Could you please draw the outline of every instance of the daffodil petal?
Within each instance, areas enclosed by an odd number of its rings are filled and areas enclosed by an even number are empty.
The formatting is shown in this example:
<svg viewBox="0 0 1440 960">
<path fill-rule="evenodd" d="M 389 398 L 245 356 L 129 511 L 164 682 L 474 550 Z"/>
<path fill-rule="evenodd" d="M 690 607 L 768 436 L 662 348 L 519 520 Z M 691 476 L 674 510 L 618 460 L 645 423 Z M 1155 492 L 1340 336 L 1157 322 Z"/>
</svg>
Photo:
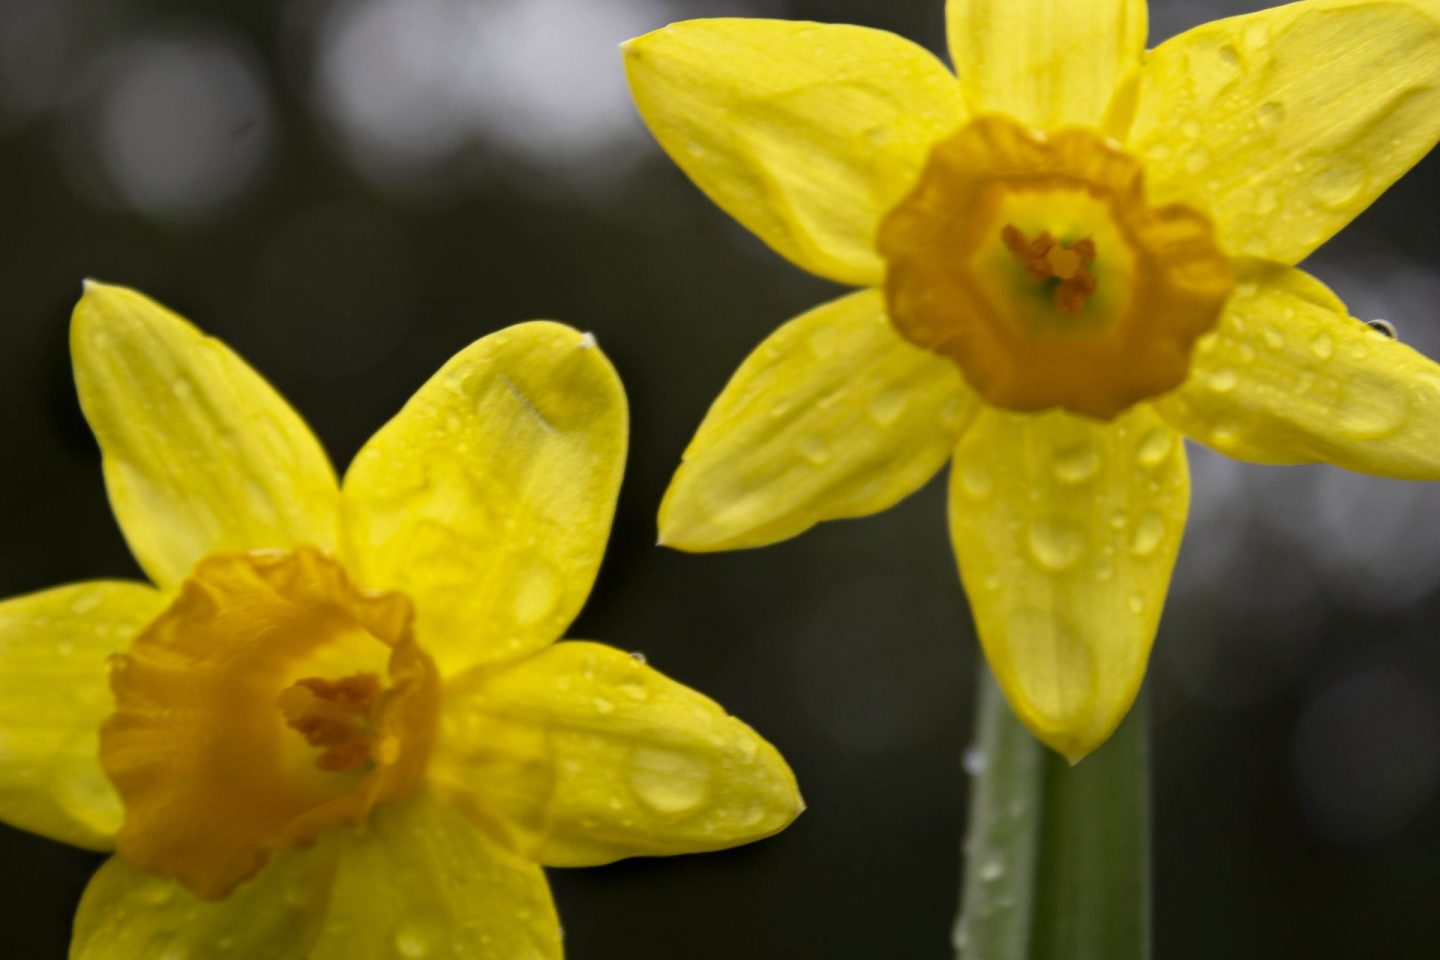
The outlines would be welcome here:
<svg viewBox="0 0 1440 960">
<path fill-rule="evenodd" d="M 104 474 L 113 510 L 139 564 L 160 587 L 178 584 L 202 556 L 216 551 L 290 547 L 307 543 L 331 550 L 336 543 L 337 485 L 325 452 L 305 424 L 268 383 L 222 343 L 206 336 L 175 314 L 133 290 L 91 282 L 75 310 L 70 340 L 81 406 L 102 450 Z"/>
<path fill-rule="evenodd" d="M 98 763 L 98 728 L 113 707 L 106 674 L 106 656 L 123 648 L 165 605 L 164 595 L 144 583 L 92 582 L 65 586 L 0 602 L 0 762 L 0 820 L 55 840 L 95 850 L 110 850 L 123 815 L 120 801 Z"/>
<path fill-rule="evenodd" d="M 880 281 L 884 268 L 872 242 L 879 221 L 913 184 L 931 144 L 964 119 L 960 88 L 941 62 L 921 47 L 887 32 L 854 26 L 757 19 L 715 19 L 680 22 L 631 41 L 624 46 L 627 73 L 635 103 L 660 145 L 712 200 L 781 254 L 808 271 L 845 283 L 872 286 Z"/>
<path fill-rule="evenodd" d="M 453 357 L 360 452 L 344 480 L 345 541 L 358 581 L 368 586 L 405 591 L 417 604 L 416 636 L 446 675 L 475 664 L 526 653 L 556 640 L 584 604 L 603 557 L 623 471 L 628 432 L 626 401 L 620 380 L 591 337 L 559 323 L 539 321 L 517 325 L 482 338 Z"/>
<path fill-rule="evenodd" d="M 1214 217 L 1222 243 L 1230 254 L 1263 257 L 1293 265 L 1352 220 L 1432 147 L 1440 135 L 1440 7 L 1431 0 L 1307 0 L 1203 25 L 1171 39 L 1150 53 L 1143 69 L 1139 102 L 1129 147 L 1147 161 L 1150 194 L 1157 200 L 1181 200 Z"/>
<path fill-rule="evenodd" d="M 343 835 L 325 932 L 310 954 L 308 960 L 391 960 L 398 957 L 434 958 L 448 960 L 559 960 L 562 955 L 559 923 L 542 869 L 494 843 L 458 812 L 424 791 L 407 801 L 377 806 L 363 827 Z"/>
<path fill-rule="evenodd" d="M 1248 264 L 1217 329 L 1198 343 L 1190 380 L 1180 390 L 1157 403 L 1157 409 L 1179 430 L 1233 457 L 1262 463 L 1285 464 L 1323 461 L 1355 471 L 1405 479 L 1440 480 L 1440 365 L 1349 316 L 1343 303 L 1319 281 L 1300 270 L 1273 264 Z"/>
<path fill-rule="evenodd" d="M 1141 684 L 1184 527 L 1189 497 L 1188 471 L 1181 437 L 1147 406 L 1140 406 L 1108 423 L 1058 412 L 1035 416 L 985 410 L 961 440 L 951 476 L 950 527 L 964 585 L 989 662 L 1015 712 L 1038 738 L 1074 762 L 1103 742 L 1127 712 Z"/>
<path fill-rule="evenodd" d="M 719 849 L 767 837 L 788 825 L 803 808 L 793 775 L 776 749 L 713 701 L 663 675 L 624 652 L 597 643 L 564 642 L 523 661 L 468 676 L 448 688 L 432 770 L 432 780 L 481 822 L 499 831 L 524 856 L 554 866 L 594 865 L 636 855 L 665 855 Z"/>
<path fill-rule="evenodd" d="M 262 871 L 221 901 L 201 900 L 175 880 L 137 870 L 118 857 L 112 857 L 97 871 L 84 892 L 75 919 L 69 960 L 136 960 L 140 958 L 229 956 L 273 960 L 306 960 L 323 923 L 335 858 L 333 844 L 321 843 L 312 848 L 278 853 Z"/>
<path fill-rule="evenodd" d="M 1148 32 L 1146 0 L 947 0 L 946 13 L 949 49 L 969 107 L 973 113 L 1004 113 L 1040 129 L 1068 125 L 1100 126 L 1118 87 L 1138 68 Z"/>
<path fill-rule="evenodd" d="M 904 341 L 888 322 L 881 292 L 869 289 L 825 304 L 785 324 L 748 357 L 717 399 L 685 453 L 660 509 L 660 535 L 663 544 L 690 551 L 722 550 L 770 544 L 798 534 L 822 520 L 867 515 L 885 509 L 920 487 L 945 464 L 956 438 L 979 405 L 952 362 Z"/>
</svg>

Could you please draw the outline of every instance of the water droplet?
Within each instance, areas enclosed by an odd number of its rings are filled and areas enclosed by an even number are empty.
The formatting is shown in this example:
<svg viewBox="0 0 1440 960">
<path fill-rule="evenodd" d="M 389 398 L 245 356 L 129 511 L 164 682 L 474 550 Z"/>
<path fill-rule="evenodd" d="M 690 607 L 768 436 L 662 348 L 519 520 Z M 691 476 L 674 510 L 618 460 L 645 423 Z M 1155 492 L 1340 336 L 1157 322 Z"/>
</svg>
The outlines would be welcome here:
<svg viewBox="0 0 1440 960">
<path fill-rule="evenodd" d="M 1153 469 L 1162 464 L 1169 456 L 1174 446 L 1174 437 L 1171 431 L 1162 427 L 1154 429 L 1147 434 L 1140 444 L 1137 455 L 1139 462 L 1146 468 Z"/>
<path fill-rule="evenodd" d="M 1032 522 L 1029 527 L 1027 540 L 1032 555 L 1041 566 L 1054 571 L 1066 570 L 1076 562 L 1083 548 L 1083 537 L 1079 529 L 1070 521 L 1060 518 Z"/>
<path fill-rule="evenodd" d="M 398 955 L 408 960 L 417 960 L 426 956 L 429 951 L 428 941 L 418 928 L 406 925 L 401 927 L 394 935 L 394 945 Z"/>
<path fill-rule="evenodd" d="M 900 417 L 908 403 L 908 396 L 901 390 L 889 390 L 881 393 L 873 398 L 869 406 L 869 415 L 876 424 L 883 427 L 891 425 Z"/>
<path fill-rule="evenodd" d="M 1003 877 L 1005 872 L 1003 865 L 998 859 L 992 859 L 986 861 L 981 867 L 979 873 L 980 879 L 984 882 L 993 882 L 997 881 Z"/>
<path fill-rule="evenodd" d="M 1225 367 L 1211 372 L 1207 378 L 1208 387 L 1216 392 L 1227 392 L 1233 389 L 1238 382 L 1238 376 L 1233 368 Z"/>
<path fill-rule="evenodd" d="M 989 497 L 993 490 L 993 479 L 987 468 L 979 460 L 968 460 L 958 465 L 961 487 L 968 496 L 976 500 L 983 500 Z"/>
<path fill-rule="evenodd" d="M 1393 340 L 1398 340 L 1398 332 L 1394 324 L 1387 320 L 1381 319 L 1373 319 L 1366 322 L 1369 327 L 1378 332 L 1388 339 Z"/>
<path fill-rule="evenodd" d="M 709 765 L 703 757 L 660 746 L 647 744 L 637 747 L 630 756 L 629 784 L 633 793 L 645 805 L 662 814 L 672 815 L 687 812 L 701 805 L 709 795 L 712 773 Z"/>
<path fill-rule="evenodd" d="M 596 697 L 593 701 L 593 705 L 597 713 L 602 714 L 607 714 L 613 712 L 615 706 L 613 702 L 603 697 Z"/>
<path fill-rule="evenodd" d="M 1409 418 L 1409 401 L 1404 394 L 1385 390 L 1372 390 L 1363 394 L 1355 393 L 1347 394 L 1338 405 L 1335 412 L 1335 427 L 1350 438 L 1358 440 L 1376 440 L 1392 435 L 1400 429 Z"/>
<path fill-rule="evenodd" d="M 1187 172 L 1193 175 L 1201 172 L 1210 164 L 1211 160 L 1208 150 L 1201 148 L 1195 148 L 1188 152 L 1184 159 L 1184 166 Z"/>
<path fill-rule="evenodd" d="M 966 749 L 963 755 L 962 764 L 966 773 L 972 776 L 978 776 L 985 771 L 987 764 L 987 758 L 984 752 L 977 747 L 972 746 Z"/>
<path fill-rule="evenodd" d="M 1271 326 L 1266 326 L 1262 332 L 1262 336 L 1267 347 L 1276 350 L 1283 349 L 1285 342 L 1284 336 L 1277 327 Z"/>
<path fill-rule="evenodd" d="M 842 339 L 842 328 L 837 324 L 827 324 L 818 325 L 808 336 L 807 344 L 812 354 L 818 358 L 824 358 L 832 354 Z"/>
<path fill-rule="evenodd" d="M 819 466 L 828 463 L 832 456 L 832 452 L 828 444 L 819 438 L 808 435 L 799 442 L 799 449 L 803 456 L 813 464 Z"/>
<path fill-rule="evenodd" d="M 1216 448 L 1221 450 L 1232 449 L 1236 446 L 1239 440 L 1240 433 L 1238 424 L 1230 418 L 1222 418 L 1215 423 L 1211 429 L 1209 437 L 1209 443 Z"/>
<path fill-rule="evenodd" d="M 1145 609 L 1145 601 L 1142 595 L 1135 593 L 1130 596 L 1128 602 L 1128 606 L 1131 612 L 1138 615 Z"/>
<path fill-rule="evenodd" d="M 642 651 L 631 651 L 629 654 L 632 660 L 639 664 L 644 665 L 648 663 L 648 658 Z"/>
<path fill-rule="evenodd" d="M 540 622 L 553 613 L 561 598 L 561 581 L 549 563 L 538 556 L 533 556 L 520 576 L 512 599 L 512 611 L 517 624 L 528 625 Z"/>
<path fill-rule="evenodd" d="M 1321 331 L 1314 336 L 1309 344 L 1314 355 L 1321 360 L 1328 360 L 1333 356 L 1334 348 L 1333 338 L 1326 331 Z"/>
<path fill-rule="evenodd" d="M 1363 191 L 1368 178 L 1365 170 L 1358 162 L 1337 158 L 1330 158 L 1327 162 L 1319 167 L 1312 188 L 1318 201 L 1322 204 L 1333 207 L 1340 207 L 1348 205 Z"/>
<path fill-rule="evenodd" d="M 1223 64 L 1230 66 L 1238 66 L 1240 58 L 1238 51 L 1232 46 L 1227 44 L 1220 47 L 1218 51 L 1219 57 Z"/>
<path fill-rule="evenodd" d="M 1126 525 L 1128 521 L 1125 511 L 1121 510 L 1115 510 L 1110 517 L 1110 526 L 1117 531 L 1123 529 Z"/>
<path fill-rule="evenodd" d="M 1086 481 L 1097 473 L 1100 465 L 1100 456 L 1094 445 L 1088 442 L 1058 453 L 1054 463 L 1055 476 L 1063 483 L 1076 484 Z"/>
<path fill-rule="evenodd" d="M 1149 513 L 1138 523 L 1130 544 L 1131 552 L 1138 556 L 1146 556 L 1153 552 L 1160 544 L 1164 537 L 1165 529 L 1163 521 L 1159 515 L 1154 513 Z"/>
<path fill-rule="evenodd" d="M 146 885 L 141 894 L 141 899 L 146 903 L 153 906 L 159 906 L 169 903 L 173 898 L 175 894 L 174 886 L 169 881 L 156 881 Z"/>
<path fill-rule="evenodd" d="M 70 605 L 71 612 L 77 616 L 82 616 L 98 607 L 102 601 L 101 593 L 94 591 L 85 591 L 78 594 L 72 601 Z"/>
<path fill-rule="evenodd" d="M 1263 102 L 1257 110 L 1257 120 L 1262 127 L 1273 128 L 1279 125 L 1284 120 L 1286 113 L 1284 105 L 1278 101 L 1271 101 Z"/>
</svg>

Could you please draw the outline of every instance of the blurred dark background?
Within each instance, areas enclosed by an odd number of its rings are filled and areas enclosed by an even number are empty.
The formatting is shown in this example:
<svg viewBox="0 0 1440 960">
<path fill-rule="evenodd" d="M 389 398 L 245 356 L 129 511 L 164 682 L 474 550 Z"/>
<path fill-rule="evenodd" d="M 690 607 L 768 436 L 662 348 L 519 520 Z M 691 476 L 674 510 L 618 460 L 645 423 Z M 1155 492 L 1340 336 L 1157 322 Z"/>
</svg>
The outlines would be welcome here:
<svg viewBox="0 0 1440 960">
<path fill-rule="evenodd" d="M 713 696 L 776 742 L 796 769 L 811 808 L 785 835 L 735 852 L 552 873 L 571 958 L 945 958 L 957 905 L 975 640 L 945 535 L 942 481 L 878 518 L 824 526 L 788 544 L 747 553 L 691 557 L 654 548 L 654 508 L 688 437 L 739 360 L 776 325 L 835 291 L 782 262 L 703 199 L 651 144 L 629 105 L 615 43 L 678 18 L 719 13 L 804 18 L 882 26 L 942 50 L 942 0 L 298 0 L 283 4 L 122 0 L 0 0 L 0 523 L 0 596 L 95 576 L 137 575 L 104 502 L 96 451 L 76 406 L 66 350 L 67 318 L 85 275 L 139 287 L 225 339 L 267 375 L 308 418 L 340 466 L 450 354 L 482 334 L 529 317 L 554 317 L 593 331 L 624 377 L 633 407 L 633 452 L 608 559 L 592 602 L 571 634 L 645 652 L 657 668 Z M 1152 665 L 1157 956 L 1164 958 L 1434 958 L 1440 946 L 1440 489 L 1311 468 L 1253 468 L 1193 447 L 1194 513 Z M 1388 318 L 1411 345 L 1440 357 L 1440 157 L 1430 157 L 1309 264 L 1363 316 Z M 0 955 L 25 960 L 63 958 L 74 904 L 99 858 L 0 827 Z M 1153 0 L 1152 43 L 1213 17 L 1260 8 L 1255 2 Z"/>
</svg>

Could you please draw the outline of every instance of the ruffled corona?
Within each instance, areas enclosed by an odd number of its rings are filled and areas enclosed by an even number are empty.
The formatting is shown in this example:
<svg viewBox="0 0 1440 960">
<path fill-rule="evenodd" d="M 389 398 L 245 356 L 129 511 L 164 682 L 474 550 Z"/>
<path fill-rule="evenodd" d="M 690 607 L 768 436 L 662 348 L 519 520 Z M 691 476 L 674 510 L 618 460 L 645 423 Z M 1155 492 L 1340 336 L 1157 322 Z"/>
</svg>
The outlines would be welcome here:
<svg viewBox="0 0 1440 960">
<path fill-rule="evenodd" d="M 934 146 L 915 189 L 881 222 L 877 243 L 888 264 L 885 288 L 892 323 L 910 341 L 954 359 L 971 385 L 993 405 L 1022 412 L 1059 408 L 1109 420 L 1134 404 L 1177 387 L 1187 378 L 1193 342 L 1215 325 L 1233 286 L 1231 266 L 1205 217 L 1178 203 L 1152 209 L 1145 202 L 1140 164 L 1112 142 L 1086 129 L 1065 129 L 1049 135 L 1030 130 L 1003 116 L 984 116 Z"/>
<path fill-rule="evenodd" d="M 362 820 L 375 803 L 405 797 L 419 786 L 435 729 L 437 686 L 433 665 L 411 636 L 412 605 L 402 594 L 360 592 L 336 561 L 311 548 L 210 556 L 199 563 L 173 603 L 112 663 L 111 682 L 117 709 L 101 731 L 101 763 L 124 801 L 126 816 L 116 847 L 132 865 L 178 878 L 203 898 L 220 898 L 261 867 L 271 853 L 311 842 L 326 826 Z"/>
</svg>

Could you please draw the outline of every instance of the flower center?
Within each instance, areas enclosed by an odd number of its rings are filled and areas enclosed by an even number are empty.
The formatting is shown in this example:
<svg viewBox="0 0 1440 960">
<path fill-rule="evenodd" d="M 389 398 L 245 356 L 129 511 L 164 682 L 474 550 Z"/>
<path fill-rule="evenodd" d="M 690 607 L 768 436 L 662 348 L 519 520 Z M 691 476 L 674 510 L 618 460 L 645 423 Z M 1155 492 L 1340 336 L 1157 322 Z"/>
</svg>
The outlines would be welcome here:
<svg viewBox="0 0 1440 960">
<path fill-rule="evenodd" d="M 322 748 L 315 762 L 317 768 L 326 771 L 347 771 L 359 769 L 373 762 L 375 753 L 376 721 L 382 687 L 379 677 L 373 673 L 358 673 L 337 681 L 316 677 L 302 679 L 283 690 L 276 701 L 288 725 L 303 736 L 312 747 Z"/>
<path fill-rule="evenodd" d="M 1032 240 L 1027 240 L 1023 232 L 1011 224 L 1006 224 L 1001 233 L 1002 240 L 1009 251 L 1023 263 L 1028 273 L 1038 281 L 1059 280 L 1054 286 L 1055 303 L 1061 313 L 1073 316 L 1081 313 L 1089 296 L 1095 292 L 1098 282 L 1088 268 L 1096 259 L 1095 245 L 1089 237 L 1076 242 L 1073 247 L 1065 245 L 1044 231 Z"/>
<path fill-rule="evenodd" d="M 271 853 L 309 843 L 328 826 L 362 821 L 374 804 L 399 799 L 418 789 L 428 758 L 436 720 L 438 689 L 434 665 L 413 639 L 411 602 L 401 594 L 361 591 L 350 582 L 339 563 L 311 547 L 293 551 L 214 555 L 199 562 L 171 605 L 112 661 L 111 682 L 117 709 L 101 728 L 101 763 L 125 803 L 126 819 L 116 838 L 118 853 L 140 869 L 176 877 L 203 898 L 220 898 L 262 866 Z"/>
<path fill-rule="evenodd" d="M 993 405 L 1022 412 L 1059 408 L 1109 420 L 1136 403 L 1182 384 L 1195 340 L 1214 326 L 1233 285 L 1231 262 L 1217 244 L 1208 218 L 1180 204 L 1151 208 L 1145 203 L 1141 165 L 1111 141 L 1082 128 L 1039 134 L 1003 116 L 977 118 L 934 147 L 913 191 L 882 220 L 877 240 L 888 267 L 885 288 L 891 322 L 909 341 L 953 358 L 972 387 Z"/>
</svg>

